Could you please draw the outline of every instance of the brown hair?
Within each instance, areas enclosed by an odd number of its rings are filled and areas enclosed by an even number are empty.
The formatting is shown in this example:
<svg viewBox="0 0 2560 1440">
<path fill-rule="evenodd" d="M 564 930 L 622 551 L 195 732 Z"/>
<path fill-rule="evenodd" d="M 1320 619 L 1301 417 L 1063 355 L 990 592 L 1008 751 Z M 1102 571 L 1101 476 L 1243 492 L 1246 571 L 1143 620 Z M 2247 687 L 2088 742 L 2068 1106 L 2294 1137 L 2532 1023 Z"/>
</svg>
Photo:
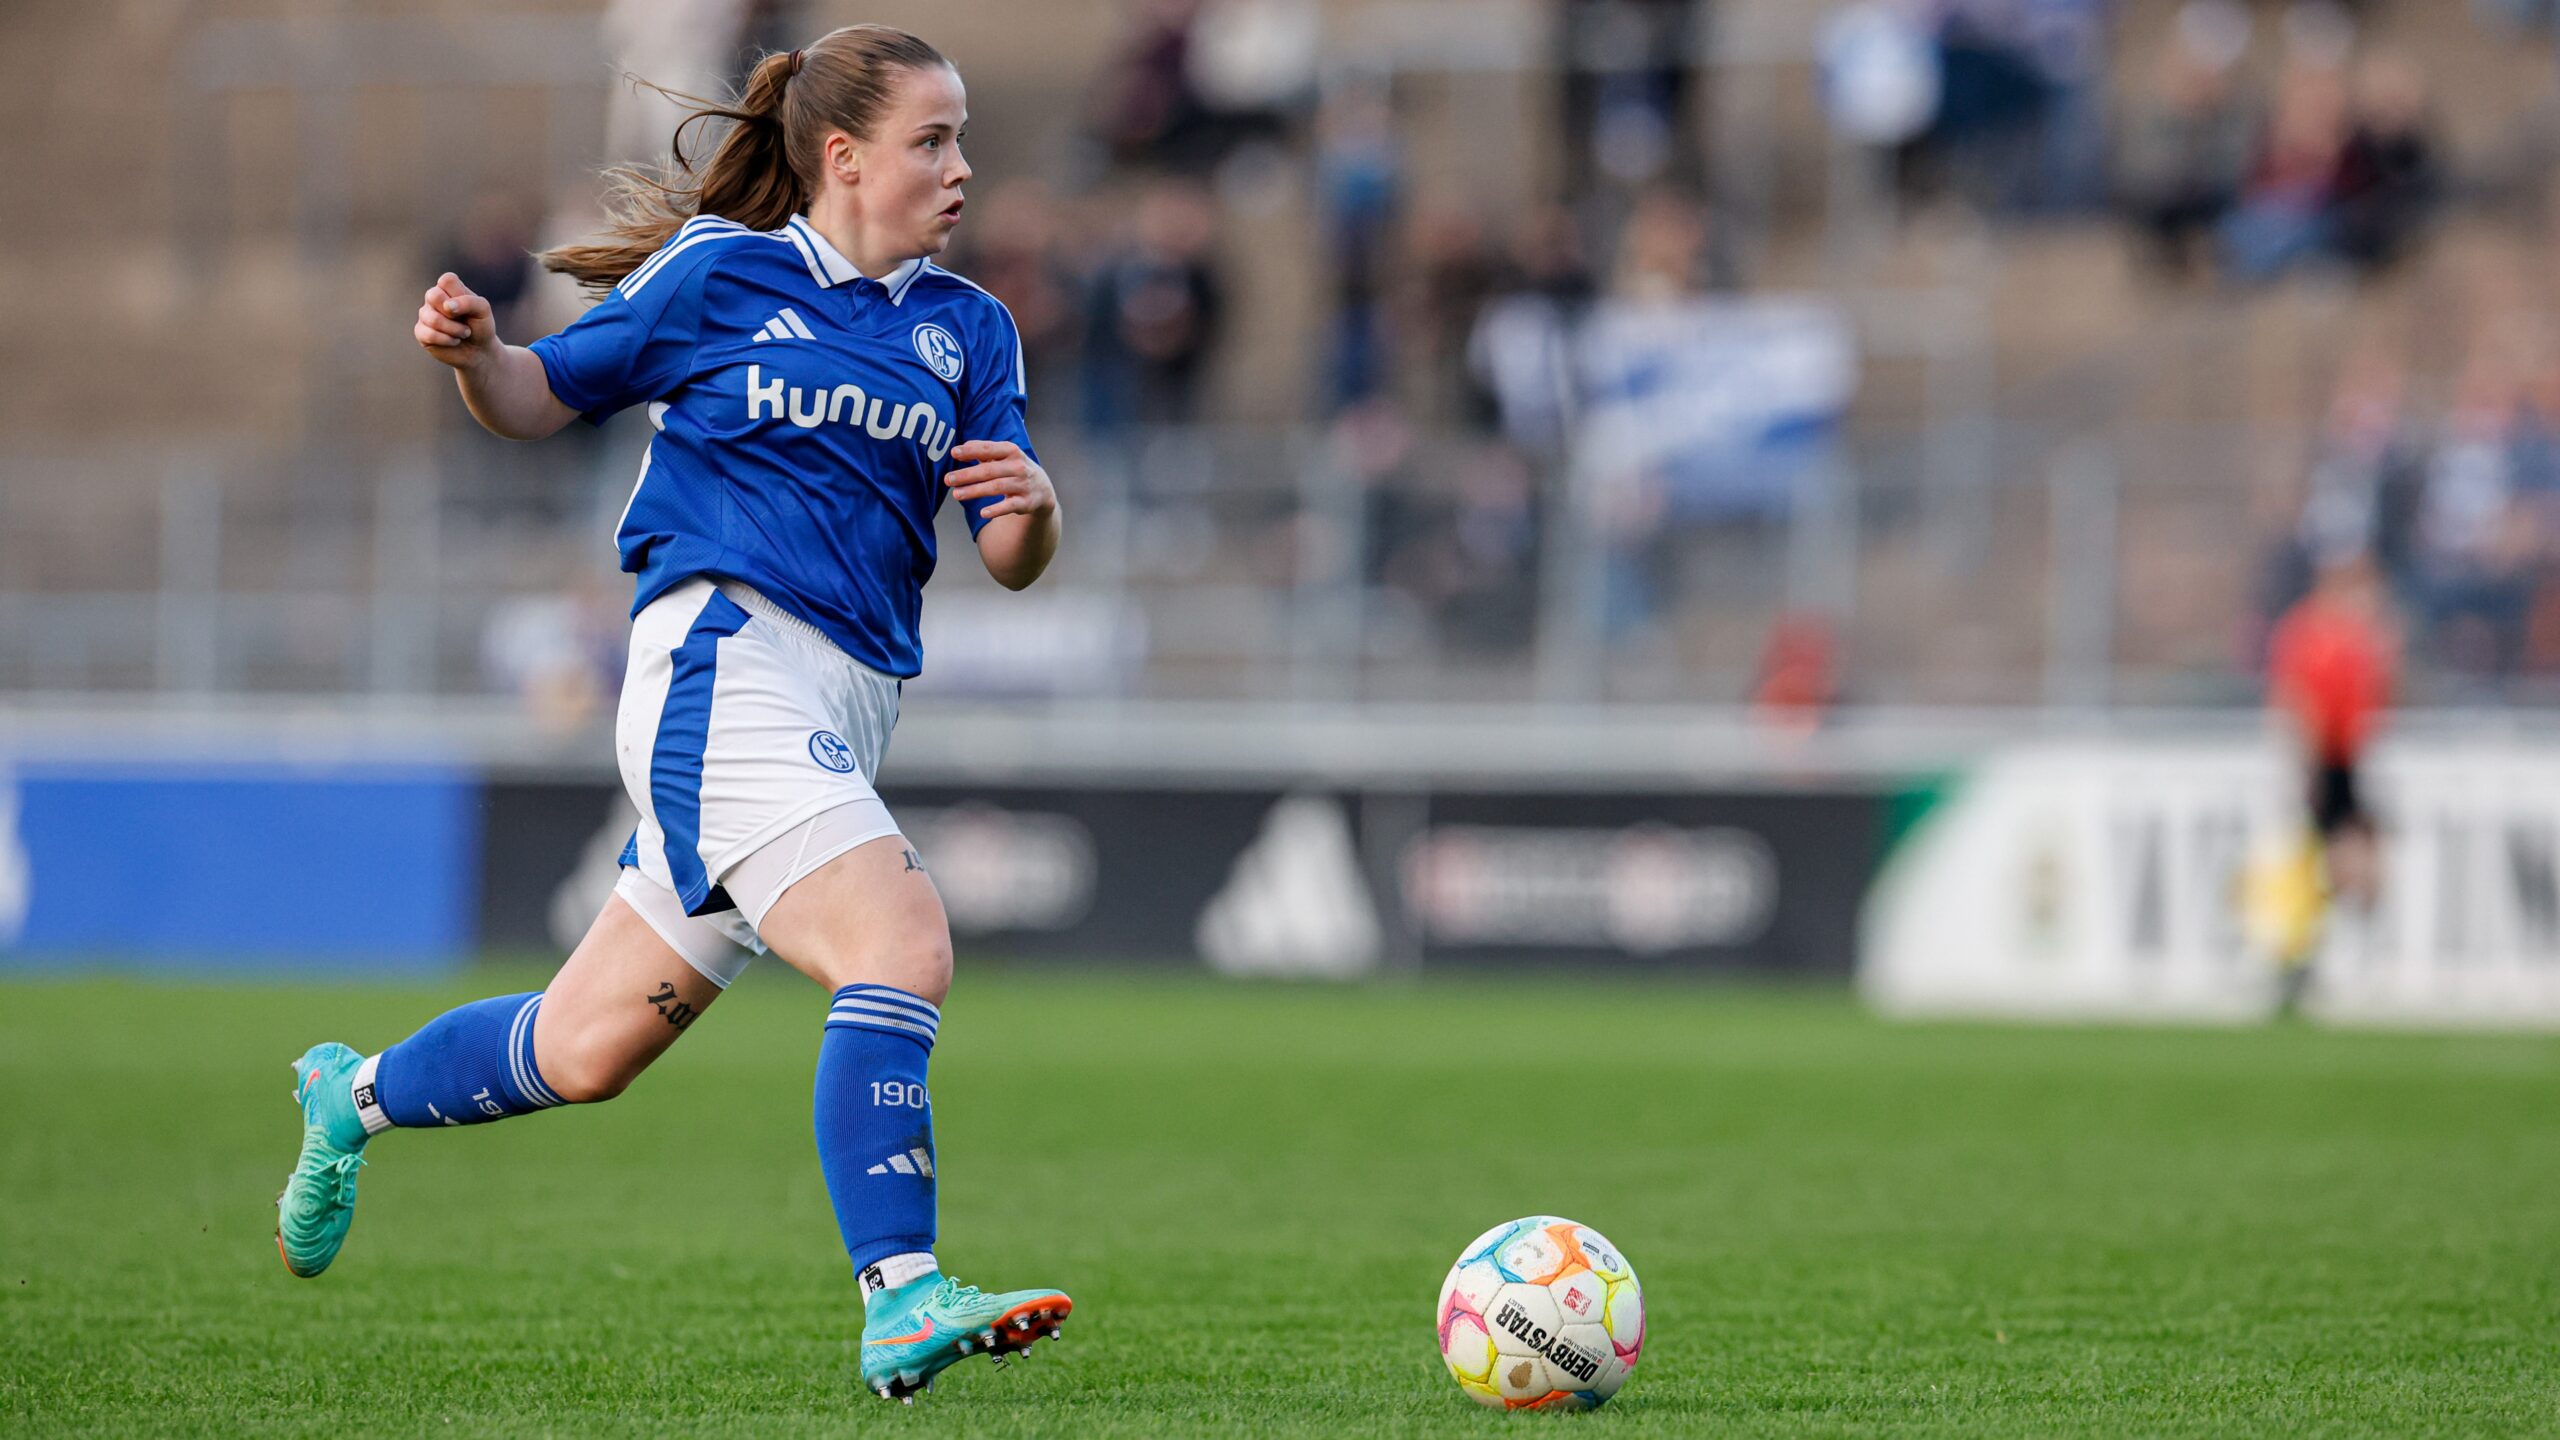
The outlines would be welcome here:
<svg viewBox="0 0 2560 1440">
<path fill-rule="evenodd" d="M 569 274 L 590 290 L 605 291 L 650 259 L 688 219 L 713 214 L 759 230 L 777 229 L 804 207 L 815 190 L 826 133 L 838 128 L 858 138 L 869 138 L 901 72 L 950 65 L 949 60 L 921 38 L 885 25 L 863 24 L 834 30 L 801 50 L 767 55 L 755 65 L 733 105 L 658 89 L 690 110 L 675 130 L 672 168 L 657 174 L 629 165 L 607 169 L 605 239 L 541 251 L 537 258 L 551 271 Z M 733 122 L 698 173 L 685 153 L 686 132 L 713 119 Z"/>
</svg>

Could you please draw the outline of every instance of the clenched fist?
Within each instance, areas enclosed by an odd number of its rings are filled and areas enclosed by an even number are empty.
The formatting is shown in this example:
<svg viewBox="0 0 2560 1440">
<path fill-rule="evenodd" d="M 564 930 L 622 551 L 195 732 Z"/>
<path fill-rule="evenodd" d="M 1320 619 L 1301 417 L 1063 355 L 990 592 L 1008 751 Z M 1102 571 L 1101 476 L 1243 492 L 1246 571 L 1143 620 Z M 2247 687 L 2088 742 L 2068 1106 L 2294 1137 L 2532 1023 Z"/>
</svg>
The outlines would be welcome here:
<svg viewBox="0 0 2560 1440">
<path fill-rule="evenodd" d="M 431 357 L 458 370 L 475 366 L 499 348 L 490 303 L 470 289 L 455 274 L 447 272 L 424 295 L 413 334 Z"/>
</svg>

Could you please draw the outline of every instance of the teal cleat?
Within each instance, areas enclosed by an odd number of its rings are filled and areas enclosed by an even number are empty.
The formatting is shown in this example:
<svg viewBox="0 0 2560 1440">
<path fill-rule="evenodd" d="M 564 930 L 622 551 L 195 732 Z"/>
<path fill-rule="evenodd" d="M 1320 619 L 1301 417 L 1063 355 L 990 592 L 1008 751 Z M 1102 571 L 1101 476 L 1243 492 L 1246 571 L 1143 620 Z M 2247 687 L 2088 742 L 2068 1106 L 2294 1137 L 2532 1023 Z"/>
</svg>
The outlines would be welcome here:
<svg viewBox="0 0 2560 1440">
<path fill-rule="evenodd" d="M 363 1058 L 345 1044 L 325 1043 L 314 1047 L 295 1063 L 296 1084 L 292 1093 L 303 1112 L 304 1126 L 301 1154 L 278 1201 L 277 1246 L 287 1268 L 295 1277 L 316 1277 L 334 1261 L 350 1227 L 363 1146 L 369 1138 L 356 1111 L 349 1081 Z"/>
<path fill-rule="evenodd" d="M 860 1351 L 863 1385 L 884 1398 L 911 1404 L 914 1395 L 929 1388 L 937 1374 L 971 1354 L 986 1353 L 1001 1365 L 1043 1338 L 1055 1340 L 1074 1303 L 1066 1294 L 1052 1290 L 1024 1290 L 991 1295 L 938 1275 L 928 1275 L 895 1290 L 877 1291 L 866 1304 L 865 1337 Z"/>
</svg>

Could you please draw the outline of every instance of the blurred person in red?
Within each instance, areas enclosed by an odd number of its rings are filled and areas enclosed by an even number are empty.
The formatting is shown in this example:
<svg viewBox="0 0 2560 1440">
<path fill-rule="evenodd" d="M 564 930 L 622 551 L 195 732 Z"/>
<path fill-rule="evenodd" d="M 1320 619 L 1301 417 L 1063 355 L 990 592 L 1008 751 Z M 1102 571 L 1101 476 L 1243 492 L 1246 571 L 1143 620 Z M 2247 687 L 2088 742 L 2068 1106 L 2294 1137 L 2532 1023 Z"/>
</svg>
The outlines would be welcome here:
<svg viewBox="0 0 2560 1440">
<path fill-rule="evenodd" d="M 2311 952 L 2335 903 L 2343 901 L 2358 920 L 2370 915 L 2378 901 L 2381 878 L 2380 831 L 2375 817 L 2364 801 L 2361 761 L 2397 687 L 2398 647 L 2379 572 L 2369 556 L 2359 553 L 2326 564 L 2311 592 L 2280 619 L 2271 638 L 2268 677 L 2269 702 L 2291 722 L 2306 769 L 2304 795 L 2311 827 L 2306 857 L 2316 889 L 2308 923 L 2296 928 L 2297 940 L 2282 947 L 2285 1006 L 2290 1010 L 2309 982 Z"/>
<path fill-rule="evenodd" d="M 1837 639 L 1830 623 L 1818 614 L 1794 613 L 1780 616 L 1771 626 L 1760 659 L 1751 699 L 1754 716 L 1776 732 L 1807 736 L 1822 726 L 1839 694 L 1839 663 Z"/>
</svg>

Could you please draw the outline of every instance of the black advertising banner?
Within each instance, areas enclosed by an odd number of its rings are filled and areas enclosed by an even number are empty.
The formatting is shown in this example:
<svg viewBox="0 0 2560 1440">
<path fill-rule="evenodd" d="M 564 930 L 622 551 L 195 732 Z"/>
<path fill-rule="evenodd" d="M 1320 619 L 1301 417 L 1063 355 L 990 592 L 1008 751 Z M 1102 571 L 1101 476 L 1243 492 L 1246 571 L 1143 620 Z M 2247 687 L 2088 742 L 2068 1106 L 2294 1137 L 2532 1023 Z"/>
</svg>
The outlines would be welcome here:
<svg viewBox="0 0 2560 1440">
<path fill-rule="evenodd" d="M 481 801 L 483 848 L 479 893 L 481 944 L 484 949 L 556 949 L 565 954 L 584 931 L 614 884 L 618 857 L 637 820 L 618 782 L 493 778 L 484 782 Z"/>
<path fill-rule="evenodd" d="M 1345 977 L 1420 967 L 1565 964 L 1668 970 L 1849 974 L 1859 905 L 1880 860 L 1889 795 L 1861 790 L 1637 793 L 1548 791 L 889 785 L 883 794 L 936 878 L 960 949 L 980 954 L 1207 966 L 1231 974 Z M 481 914 L 484 946 L 559 948 L 572 943 L 612 886 L 614 860 L 634 817 L 611 783 L 499 780 L 487 786 Z"/>
<path fill-rule="evenodd" d="M 1237 857 L 1249 844 L 1277 796 L 1263 791 L 1048 787 L 987 789 L 890 785 L 883 795 L 936 879 L 959 947 L 1004 953 L 1151 962 L 1192 962 L 1196 920 L 1229 878 Z"/>
<path fill-rule="evenodd" d="M 1884 797 L 1869 793 L 1791 791 L 1720 794 L 1434 793 L 1427 826 L 1404 845 L 1396 863 L 1404 914 L 1431 965 L 1537 962 L 1565 958 L 1643 968 L 1769 971 L 1847 975 L 1853 970 L 1859 906 L 1881 859 Z"/>
</svg>

